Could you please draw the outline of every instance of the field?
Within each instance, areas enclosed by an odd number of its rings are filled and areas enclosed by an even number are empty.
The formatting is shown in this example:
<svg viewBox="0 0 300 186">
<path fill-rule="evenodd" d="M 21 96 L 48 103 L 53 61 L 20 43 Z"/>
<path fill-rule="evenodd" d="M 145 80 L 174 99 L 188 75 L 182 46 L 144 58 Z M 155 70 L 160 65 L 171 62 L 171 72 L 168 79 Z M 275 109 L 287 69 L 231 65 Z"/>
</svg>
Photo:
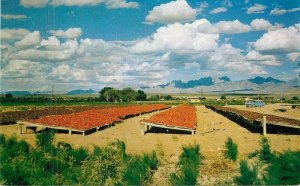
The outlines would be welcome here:
<svg viewBox="0 0 300 186">
<path fill-rule="evenodd" d="M 149 153 L 154 150 L 163 155 L 162 162 L 157 171 L 155 171 L 152 184 L 156 185 L 169 184 L 169 173 L 175 170 L 176 164 L 179 158 L 182 146 L 195 143 L 200 144 L 201 149 L 201 153 L 204 157 L 203 163 L 200 167 L 200 175 L 197 179 L 198 183 L 215 184 L 222 182 L 232 181 L 232 177 L 238 175 L 238 164 L 225 161 L 223 157 L 223 152 L 225 149 L 224 144 L 229 136 L 237 144 L 239 152 L 238 160 L 247 159 L 248 154 L 255 151 L 260 148 L 259 141 L 262 135 L 259 133 L 254 133 L 221 115 L 203 106 L 196 106 L 197 126 L 195 136 L 189 133 L 166 129 L 152 128 L 144 135 L 140 135 L 140 121 L 147 119 L 154 115 L 165 111 L 158 111 L 126 119 L 112 127 L 95 132 L 85 136 L 76 134 L 72 135 L 65 133 L 56 133 L 54 141 L 55 144 L 62 141 L 70 144 L 74 147 L 83 147 L 92 150 L 94 146 L 104 146 L 118 139 L 124 141 L 127 147 L 126 152 L 133 154 Z M 278 131 L 272 134 L 267 134 L 270 144 L 271 149 L 275 151 L 282 152 L 288 150 L 299 151 L 300 135 L 285 134 Z M 17 123 L 10 125 L 4 125 L 0 126 L 0 133 L 9 136 L 15 136 L 19 139 L 24 139 L 33 146 L 35 145 L 35 134 L 20 134 L 20 127 Z M 277 104 L 275 105 L 268 105 L 262 108 L 247 108 L 247 110 L 253 110 L 264 113 L 282 115 L 276 111 L 284 106 Z M 283 116 L 289 117 L 300 120 L 299 110 L 289 110 Z M 243 106 L 234 106 L 235 108 L 244 109 Z"/>
</svg>

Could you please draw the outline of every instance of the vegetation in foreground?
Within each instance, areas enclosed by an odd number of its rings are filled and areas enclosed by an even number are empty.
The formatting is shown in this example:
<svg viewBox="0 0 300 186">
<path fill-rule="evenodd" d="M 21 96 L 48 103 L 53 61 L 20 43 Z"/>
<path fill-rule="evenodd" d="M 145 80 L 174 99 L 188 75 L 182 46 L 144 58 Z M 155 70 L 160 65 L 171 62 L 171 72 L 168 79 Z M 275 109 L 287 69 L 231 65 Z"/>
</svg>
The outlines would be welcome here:
<svg viewBox="0 0 300 186">
<path fill-rule="evenodd" d="M 225 149 L 224 154 L 225 158 L 227 158 L 233 161 L 236 161 L 238 156 L 238 149 L 237 144 L 233 142 L 233 141 L 229 136 L 227 140 L 225 143 Z"/>
<path fill-rule="evenodd" d="M 249 154 L 248 159 L 256 158 L 249 162 L 245 160 L 240 161 L 240 176 L 235 178 L 235 183 L 239 185 L 296 185 L 300 183 L 300 151 L 290 151 L 290 150 L 279 153 L 280 152 L 272 152 L 267 138 L 263 137 L 260 141 L 261 148 L 257 151 L 253 153 Z"/>
<path fill-rule="evenodd" d="M 36 147 L 33 147 L 23 140 L 19 141 L 14 137 L 8 138 L 0 134 L 0 184 L 7 185 L 72 185 L 76 184 L 99 185 L 143 185 L 151 184 L 153 179 L 153 174 L 160 164 L 156 152 L 139 155 L 126 154 L 126 146 L 123 141 L 117 140 L 104 147 L 99 147 L 95 146 L 91 152 L 83 148 L 74 148 L 69 144 L 64 142 L 60 142 L 54 147 L 53 140 L 55 137 L 53 130 L 46 130 L 36 135 Z M 259 141 L 262 148 L 248 155 L 249 160 L 242 160 L 239 162 L 241 175 L 234 177 L 234 184 L 241 185 L 296 185 L 300 183 L 300 151 L 296 151 L 272 152 L 267 138 L 263 138 Z M 175 185 L 196 185 L 203 156 L 200 153 L 200 147 L 198 144 L 182 146 L 182 151 L 177 164 L 176 172 L 169 174 L 170 184 Z M 237 147 L 232 139 L 228 139 L 225 144 L 227 151 L 225 154 L 235 154 L 227 157 L 233 160 L 237 158 Z"/>
<path fill-rule="evenodd" d="M 183 145 L 182 152 L 179 158 L 179 163 L 178 161 L 177 167 L 178 169 L 176 173 L 172 173 L 170 176 L 170 181 L 172 185 L 195 185 L 197 182 L 197 177 L 198 177 L 201 160 L 202 157 L 200 153 L 200 147 L 198 144 L 184 146 Z"/>
<path fill-rule="evenodd" d="M 72 185 L 77 184 L 100 185 L 143 185 L 146 183 L 150 183 L 152 179 L 153 171 L 157 169 L 159 162 L 155 152 L 149 154 L 137 155 L 131 155 L 126 153 L 126 147 L 124 142 L 118 140 L 103 148 L 95 147 L 93 151 L 89 152 L 83 148 L 73 148 L 68 144 L 60 141 L 57 146 L 53 145 L 54 134 L 52 130 L 47 130 L 36 135 L 36 148 L 32 147 L 25 141 L 19 141 L 14 138 L 6 138 L 1 134 L 0 152 L 1 156 L 0 161 L 0 183 L 7 185 Z"/>
</svg>

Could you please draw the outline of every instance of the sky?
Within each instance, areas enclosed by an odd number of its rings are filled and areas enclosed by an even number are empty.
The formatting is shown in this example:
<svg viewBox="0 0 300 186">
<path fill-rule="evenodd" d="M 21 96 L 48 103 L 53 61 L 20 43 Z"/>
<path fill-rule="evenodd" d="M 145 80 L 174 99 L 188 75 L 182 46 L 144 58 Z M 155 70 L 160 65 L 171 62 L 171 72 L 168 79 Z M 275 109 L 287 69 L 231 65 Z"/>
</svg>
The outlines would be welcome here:
<svg viewBox="0 0 300 186">
<path fill-rule="evenodd" d="M 173 80 L 181 80 L 186 81 L 208 76 L 215 77 L 227 76 L 234 80 L 242 80 L 258 76 L 289 80 L 297 77 L 299 72 L 297 65 L 300 60 L 300 0 L 226 0 L 222 1 L 212 0 L 201 1 L 191 0 L 46 0 L 1 0 L 1 91 L 16 90 L 41 91 L 50 91 L 54 85 L 56 91 L 67 91 L 75 89 L 90 89 L 99 90 L 105 86 L 110 86 L 118 88 L 129 87 L 153 86 L 166 83 Z"/>
</svg>

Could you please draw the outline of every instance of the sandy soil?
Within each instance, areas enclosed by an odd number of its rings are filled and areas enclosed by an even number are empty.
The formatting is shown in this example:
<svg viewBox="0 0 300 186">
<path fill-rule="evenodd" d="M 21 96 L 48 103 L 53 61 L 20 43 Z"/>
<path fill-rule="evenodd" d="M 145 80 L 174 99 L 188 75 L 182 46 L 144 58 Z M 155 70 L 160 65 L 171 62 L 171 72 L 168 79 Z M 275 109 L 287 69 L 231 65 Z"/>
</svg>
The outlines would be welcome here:
<svg viewBox="0 0 300 186">
<path fill-rule="evenodd" d="M 246 107 L 243 105 L 238 105 L 228 106 L 230 107 L 243 110 L 252 111 L 261 113 L 277 115 L 278 116 L 291 118 L 296 119 L 300 119 L 300 109 L 292 109 L 290 105 L 286 104 L 279 103 L 275 104 L 269 104 L 263 107 Z M 286 112 L 282 112 L 277 109 L 282 109 L 286 110 Z"/>
<path fill-rule="evenodd" d="M 238 144 L 240 159 L 245 158 L 245 154 L 255 151 L 259 148 L 259 140 L 262 135 L 258 133 L 253 133 L 222 116 L 202 106 L 197 106 L 197 113 L 198 127 L 195 135 L 184 133 L 174 133 L 174 131 L 165 131 L 151 132 L 144 135 L 140 135 L 140 120 L 149 117 L 157 112 L 128 119 L 112 127 L 84 136 L 77 134 L 70 135 L 66 134 L 56 134 L 55 141 L 63 141 L 71 144 L 76 147 L 80 146 L 84 146 L 90 149 L 95 145 L 104 145 L 117 139 L 124 140 L 126 143 L 127 153 L 137 153 L 148 152 L 159 149 L 163 150 L 165 160 L 162 166 L 155 175 L 159 180 L 158 184 L 167 183 L 167 177 L 170 172 L 174 171 L 176 162 L 181 151 L 182 145 L 193 143 L 200 144 L 202 154 L 205 158 L 204 166 L 202 164 L 202 170 L 207 170 L 207 167 L 217 163 L 223 164 L 220 160 L 226 139 L 230 137 Z M 300 135 L 268 134 L 272 150 L 279 151 L 283 151 L 288 149 L 295 150 L 300 150 Z M 0 133 L 11 136 L 15 136 L 20 139 L 24 139 L 33 145 L 35 142 L 35 134 L 20 134 L 20 125 L 12 125 L 0 126 Z M 222 174 L 209 178 L 206 174 L 201 174 L 200 180 L 204 182 L 210 179 L 214 181 Z M 273 107 L 265 106 L 263 110 L 271 112 Z M 235 164 L 235 173 L 239 165 Z"/>
</svg>

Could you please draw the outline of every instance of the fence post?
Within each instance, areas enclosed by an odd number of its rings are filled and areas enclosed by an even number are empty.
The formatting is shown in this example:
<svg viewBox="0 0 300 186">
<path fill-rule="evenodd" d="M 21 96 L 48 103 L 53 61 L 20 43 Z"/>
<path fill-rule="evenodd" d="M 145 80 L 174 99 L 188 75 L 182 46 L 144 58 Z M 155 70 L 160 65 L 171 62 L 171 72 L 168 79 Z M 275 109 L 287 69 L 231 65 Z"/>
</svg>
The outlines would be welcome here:
<svg viewBox="0 0 300 186">
<path fill-rule="evenodd" d="M 147 128 L 146 124 L 145 124 L 141 122 L 140 125 L 140 131 L 141 135 L 145 135 L 145 131 L 146 133 L 145 128 Z"/>
<path fill-rule="evenodd" d="M 267 133 L 267 129 L 266 124 L 267 124 L 266 120 L 266 116 L 263 116 L 263 134 L 265 137 Z"/>
</svg>

